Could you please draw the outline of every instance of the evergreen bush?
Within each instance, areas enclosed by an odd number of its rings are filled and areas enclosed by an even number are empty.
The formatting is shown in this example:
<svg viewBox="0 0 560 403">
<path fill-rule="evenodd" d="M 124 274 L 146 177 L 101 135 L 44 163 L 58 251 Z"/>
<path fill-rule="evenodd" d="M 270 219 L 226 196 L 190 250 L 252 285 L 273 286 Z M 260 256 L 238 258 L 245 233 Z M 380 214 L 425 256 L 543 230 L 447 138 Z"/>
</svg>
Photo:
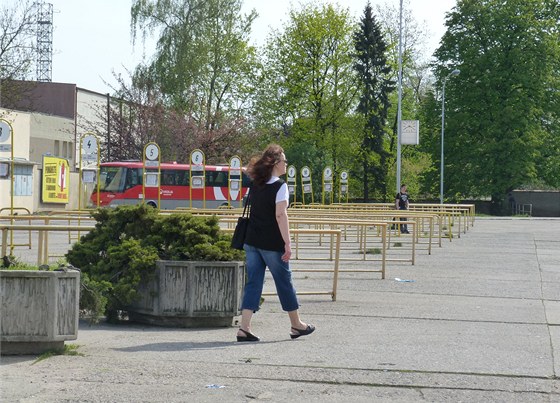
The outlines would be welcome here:
<svg viewBox="0 0 560 403">
<path fill-rule="evenodd" d="M 80 298 L 80 309 L 89 313 L 94 322 L 104 313 L 109 321 L 117 318 L 117 312 L 126 308 L 137 296 L 137 288 L 140 282 L 153 278 L 157 260 L 239 261 L 244 259 L 244 252 L 230 248 L 231 236 L 220 231 L 217 217 L 199 217 L 186 213 L 166 215 L 159 215 L 157 210 L 144 204 L 133 206 L 121 206 L 114 209 L 100 209 L 92 214 L 97 222 L 94 230 L 81 238 L 66 255 L 67 261 L 82 271 L 82 292 Z"/>
</svg>

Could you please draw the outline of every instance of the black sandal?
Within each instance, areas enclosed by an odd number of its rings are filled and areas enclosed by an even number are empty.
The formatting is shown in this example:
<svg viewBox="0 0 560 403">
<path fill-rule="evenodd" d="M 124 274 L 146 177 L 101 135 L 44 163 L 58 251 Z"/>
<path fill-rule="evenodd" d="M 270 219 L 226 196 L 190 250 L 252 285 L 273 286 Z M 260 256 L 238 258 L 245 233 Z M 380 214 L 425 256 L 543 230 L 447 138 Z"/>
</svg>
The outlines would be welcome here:
<svg viewBox="0 0 560 403">
<path fill-rule="evenodd" d="M 315 331 L 315 326 L 311 324 L 308 324 L 306 328 L 307 329 L 299 329 L 292 327 L 292 331 L 295 331 L 299 333 L 295 334 L 291 333 L 290 334 L 291 339 L 295 339 L 301 336 L 309 335 Z"/>
<path fill-rule="evenodd" d="M 258 336 L 254 335 L 251 333 L 240 328 L 238 329 L 246 335 L 247 336 L 237 336 L 237 341 L 240 342 L 255 342 L 260 340 L 260 338 Z"/>
</svg>

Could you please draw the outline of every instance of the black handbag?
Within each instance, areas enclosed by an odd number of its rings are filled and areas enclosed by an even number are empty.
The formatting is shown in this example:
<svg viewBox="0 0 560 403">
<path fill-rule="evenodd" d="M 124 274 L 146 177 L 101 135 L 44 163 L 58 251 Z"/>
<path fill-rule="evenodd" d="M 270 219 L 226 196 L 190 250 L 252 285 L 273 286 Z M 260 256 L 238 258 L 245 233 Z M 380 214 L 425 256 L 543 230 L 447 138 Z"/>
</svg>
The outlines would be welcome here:
<svg viewBox="0 0 560 403">
<path fill-rule="evenodd" d="M 249 213 L 247 212 L 247 208 L 250 202 L 250 190 L 249 195 L 245 204 L 242 216 L 238 218 L 238 219 L 233 235 L 231 242 L 231 247 L 239 250 L 243 250 L 243 246 L 245 241 L 246 234 L 249 223 Z"/>
</svg>

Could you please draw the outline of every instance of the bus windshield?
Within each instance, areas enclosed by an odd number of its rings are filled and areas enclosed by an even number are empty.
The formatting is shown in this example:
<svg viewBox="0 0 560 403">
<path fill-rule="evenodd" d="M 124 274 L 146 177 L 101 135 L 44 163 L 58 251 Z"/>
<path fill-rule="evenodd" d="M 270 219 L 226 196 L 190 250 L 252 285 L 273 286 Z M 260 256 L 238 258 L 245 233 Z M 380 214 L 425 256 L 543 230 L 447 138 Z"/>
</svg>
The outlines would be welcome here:
<svg viewBox="0 0 560 403">
<path fill-rule="evenodd" d="M 100 169 L 100 191 L 105 192 L 122 192 L 123 190 L 122 183 L 123 185 L 124 172 L 125 168 L 121 167 L 102 166 Z"/>
</svg>

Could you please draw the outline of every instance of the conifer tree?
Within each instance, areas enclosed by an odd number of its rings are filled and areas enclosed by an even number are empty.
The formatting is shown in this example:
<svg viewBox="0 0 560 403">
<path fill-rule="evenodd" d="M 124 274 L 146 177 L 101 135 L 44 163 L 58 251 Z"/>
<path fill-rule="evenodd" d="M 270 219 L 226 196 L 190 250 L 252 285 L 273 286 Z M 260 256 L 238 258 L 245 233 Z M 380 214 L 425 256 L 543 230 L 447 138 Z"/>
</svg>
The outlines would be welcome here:
<svg viewBox="0 0 560 403">
<path fill-rule="evenodd" d="M 360 87 L 360 97 L 357 112 L 362 117 L 361 159 L 363 174 L 364 200 L 368 201 L 371 192 L 375 196 L 386 198 L 387 194 L 387 179 L 389 154 L 386 143 L 387 136 L 386 129 L 387 115 L 390 104 L 389 95 L 394 89 L 394 83 L 390 78 L 391 69 L 387 62 L 386 54 L 387 46 L 382 34 L 380 26 L 373 15 L 371 6 L 368 2 L 358 28 L 354 35 L 354 40 L 357 60 L 354 65 Z"/>
</svg>

